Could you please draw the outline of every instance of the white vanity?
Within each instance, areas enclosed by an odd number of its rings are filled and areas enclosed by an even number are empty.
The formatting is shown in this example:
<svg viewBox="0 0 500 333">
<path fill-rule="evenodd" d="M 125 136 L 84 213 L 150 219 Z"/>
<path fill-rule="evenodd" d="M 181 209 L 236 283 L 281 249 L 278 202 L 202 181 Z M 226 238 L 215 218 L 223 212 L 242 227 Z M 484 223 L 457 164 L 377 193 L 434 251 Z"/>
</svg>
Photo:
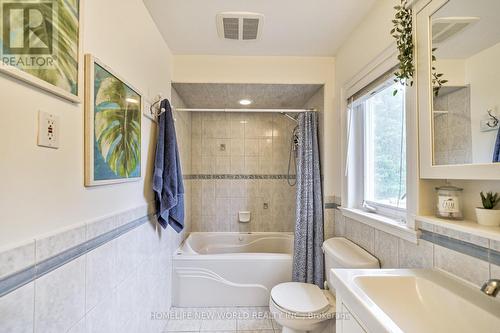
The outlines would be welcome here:
<svg viewBox="0 0 500 333">
<path fill-rule="evenodd" d="M 438 270 L 410 270 L 404 269 L 362 270 L 334 269 L 329 273 L 336 291 L 337 311 L 336 333 L 360 333 L 364 332 L 375 333 L 390 332 L 421 333 L 440 333 L 444 332 L 463 333 L 477 332 L 486 333 L 495 333 L 499 331 L 500 325 L 500 300 L 487 296 L 478 289 Z"/>
</svg>

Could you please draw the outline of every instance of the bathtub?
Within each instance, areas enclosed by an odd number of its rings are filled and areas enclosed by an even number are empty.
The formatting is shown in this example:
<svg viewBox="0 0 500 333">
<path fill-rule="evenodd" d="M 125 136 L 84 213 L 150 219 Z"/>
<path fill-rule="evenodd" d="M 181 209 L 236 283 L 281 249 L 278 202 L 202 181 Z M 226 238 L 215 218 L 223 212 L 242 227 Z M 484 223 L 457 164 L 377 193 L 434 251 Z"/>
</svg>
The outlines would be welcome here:
<svg viewBox="0 0 500 333">
<path fill-rule="evenodd" d="M 289 233 L 274 233 L 268 232 L 246 233 L 216 232 L 195 232 L 190 234 L 173 256 L 173 306 L 180 307 L 221 307 L 244 306 L 268 306 L 270 289 L 277 284 L 291 280 L 292 270 L 293 235 Z"/>
</svg>

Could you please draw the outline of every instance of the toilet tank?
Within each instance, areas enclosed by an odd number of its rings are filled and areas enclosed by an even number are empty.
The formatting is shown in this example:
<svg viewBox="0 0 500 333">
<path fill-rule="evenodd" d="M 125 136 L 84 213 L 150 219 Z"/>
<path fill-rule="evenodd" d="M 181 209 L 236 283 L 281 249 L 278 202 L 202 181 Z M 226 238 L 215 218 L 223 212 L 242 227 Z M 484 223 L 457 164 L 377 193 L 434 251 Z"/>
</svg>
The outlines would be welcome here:
<svg viewBox="0 0 500 333">
<path fill-rule="evenodd" d="M 370 269 L 381 268 L 378 259 L 359 246 L 345 238 L 339 237 L 334 237 L 325 241 L 322 246 L 325 258 L 325 271 L 329 289 L 333 292 L 333 286 L 330 280 L 330 269 L 335 268 Z"/>
</svg>

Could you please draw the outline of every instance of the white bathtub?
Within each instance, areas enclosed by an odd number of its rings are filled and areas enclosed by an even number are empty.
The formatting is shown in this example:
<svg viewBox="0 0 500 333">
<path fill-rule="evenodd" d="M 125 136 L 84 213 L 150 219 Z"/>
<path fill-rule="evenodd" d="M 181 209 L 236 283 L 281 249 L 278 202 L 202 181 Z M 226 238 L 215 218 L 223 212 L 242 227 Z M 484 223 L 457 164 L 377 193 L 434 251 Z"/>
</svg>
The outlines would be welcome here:
<svg viewBox="0 0 500 333">
<path fill-rule="evenodd" d="M 291 280 L 293 243 L 293 235 L 289 233 L 252 233 L 196 232 L 190 234 L 173 257 L 173 306 L 180 307 L 268 306 L 269 293 L 274 285 Z"/>
</svg>

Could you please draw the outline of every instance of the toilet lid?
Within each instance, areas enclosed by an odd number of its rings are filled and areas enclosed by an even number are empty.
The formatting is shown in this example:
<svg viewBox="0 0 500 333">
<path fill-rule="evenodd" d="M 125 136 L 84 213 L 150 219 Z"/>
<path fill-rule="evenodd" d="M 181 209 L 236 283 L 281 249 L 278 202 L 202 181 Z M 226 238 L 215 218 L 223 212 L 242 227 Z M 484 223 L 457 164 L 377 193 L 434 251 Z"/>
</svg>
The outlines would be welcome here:
<svg viewBox="0 0 500 333">
<path fill-rule="evenodd" d="M 286 283 L 283 283 L 276 286 L 271 290 L 271 298 L 277 305 L 284 309 L 294 313 L 298 313 L 309 314 L 322 312 L 329 307 L 329 302 L 320 288 L 317 285 L 295 282 L 290 282 Z"/>
</svg>

